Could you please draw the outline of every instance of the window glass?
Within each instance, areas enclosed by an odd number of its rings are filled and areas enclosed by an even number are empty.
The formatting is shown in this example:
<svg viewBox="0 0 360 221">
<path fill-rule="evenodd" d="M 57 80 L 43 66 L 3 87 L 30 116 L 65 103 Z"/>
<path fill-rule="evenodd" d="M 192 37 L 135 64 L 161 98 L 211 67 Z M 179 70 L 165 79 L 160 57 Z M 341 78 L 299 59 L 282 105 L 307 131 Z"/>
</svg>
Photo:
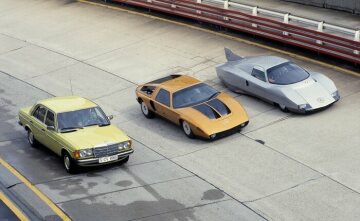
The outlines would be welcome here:
<svg viewBox="0 0 360 221">
<path fill-rule="evenodd" d="M 179 108 L 191 106 L 201 103 L 216 97 L 219 93 L 217 90 L 210 86 L 204 83 L 201 83 L 194 85 L 176 92 L 173 95 L 173 107 L 175 108 Z"/>
<path fill-rule="evenodd" d="M 256 68 L 253 68 L 252 74 L 251 75 L 258 79 L 263 81 L 266 82 L 265 73 L 262 71 Z"/>
<path fill-rule="evenodd" d="M 68 112 L 58 113 L 57 115 L 58 129 L 61 130 L 68 130 L 81 128 L 85 127 L 98 125 L 99 126 L 103 126 L 110 125 L 110 123 L 107 118 L 103 111 L 102 111 L 100 107 L 92 107 L 94 108 L 90 108 L 79 110 Z"/>
<path fill-rule="evenodd" d="M 33 116 L 39 120 L 39 121 L 44 122 L 44 120 L 46 112 L 46 108 L 45 108 L 41 106 L 39 106 L 34 113 Z"/>
<path fill-rule="evenodd" d="M 159 93 L 157 95 L 155 100 L 169 107 L 170 105 L 170 93 L 167 91 L 163 89 L 160 89 Z"/>
<path fill-rule="evenodd" d="M 54 117 L 54 113 L 53 113 L 50 111 L 48 111 L 46 116 L 45 123 L 47 126 L 55 126 Z"/>
<path fill-rule="evenodd" d="M 291 62 L 288 62 L 281 64 L 271 68 L 267 70 L 267 72 L 269 83 L 281 85 L 286 85 L 296 83 L 302 81 L 306 79 L 310 76 L 308 72 L 302 68 L 295 64 Z"/>
</svg>

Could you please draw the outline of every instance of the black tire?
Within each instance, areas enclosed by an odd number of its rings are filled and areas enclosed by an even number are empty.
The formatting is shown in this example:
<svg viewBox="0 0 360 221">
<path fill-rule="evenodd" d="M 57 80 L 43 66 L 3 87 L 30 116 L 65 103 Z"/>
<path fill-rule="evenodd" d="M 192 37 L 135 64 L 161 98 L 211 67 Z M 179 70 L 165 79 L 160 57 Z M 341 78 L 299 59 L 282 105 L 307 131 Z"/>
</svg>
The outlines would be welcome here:
<svg viewBox="0 0 360 221">
<path fill-rule="evenodd" d="M 145 117 L 149 119 L 154 118 L 154 113 L 149 109 L 145 103 L 146 102 L 140 101 L 140 107 L 142 112 Z"/>
<path fill-rule="evenodd" d="M 33 133 L 29 128 L 27 131 L 27 139 L 31 147 L 35 147 L 34 148 L 38 146 L 38 142 L 35 137 Z"/>
<path fill-rule="evenodd" d="M 67 151 L 64 151 L 62 155 L 62 159 L 65 170 L 70 174 L 72 174 L 76 173 L 78 168 L 74 161 L 70 155 Z"/>
<path fill-rule="evenodd" d="M 183 130 L 183 131 L 187 137 L 192 138 L 194 138 L 194 135 L 190 125 L 188 122 L 182 120 L 181 122 L 181 126 Z"/>
</svg>

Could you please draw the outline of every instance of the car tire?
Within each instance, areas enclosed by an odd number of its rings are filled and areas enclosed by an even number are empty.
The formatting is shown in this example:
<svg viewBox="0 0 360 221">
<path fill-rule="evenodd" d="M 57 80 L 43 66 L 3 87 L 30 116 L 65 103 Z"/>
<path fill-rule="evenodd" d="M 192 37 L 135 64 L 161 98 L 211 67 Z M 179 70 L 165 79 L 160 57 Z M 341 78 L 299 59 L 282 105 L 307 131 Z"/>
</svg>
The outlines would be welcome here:
<svg viewBox="0 0 360 221">
<path fill-rule="evenodd" d="M 77 172 L 77 166 L 72 158 L 69 153 L 65 151 L 62 155 L 63 164 L 65 169 L 68 173 L 73 174 Z"/>
<path fill-rule="evenodd" d="M 38 146 L 38 142 L 35 137 L 33 133 L 29 128 L 27 131 L 27 139 L 31 147 L 36 147 Z"/>
<path fill-rule="evenodd" d="M 191 128 L 189 123 L 185 121 L 181 121 L 181 124 L 183 131 L 187 137 L 192 138 L 194 138 L 194 135 Z"/>
<path fill-rule="evenodd" d="M 154 117 L 154 113 L 150 110 L 144 101 L 141 101 L 140 104 L 141 110 L 143 114 L 146 118 L 150 119 Z"/>
</svg>

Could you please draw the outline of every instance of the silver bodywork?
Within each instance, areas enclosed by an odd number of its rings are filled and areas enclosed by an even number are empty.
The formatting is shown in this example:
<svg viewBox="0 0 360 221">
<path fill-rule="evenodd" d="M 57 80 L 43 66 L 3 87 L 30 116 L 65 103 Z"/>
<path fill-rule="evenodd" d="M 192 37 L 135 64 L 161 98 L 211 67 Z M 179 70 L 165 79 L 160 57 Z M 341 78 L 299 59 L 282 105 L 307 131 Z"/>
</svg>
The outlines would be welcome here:
<svg viewBox="0 0 360 221">
<path fill-rule="evenodd" d="M 339 100 L 340 97 L 336 87 L 332 80 L 322 74 L 314 72 L 307 72 L 310 74 L 308 78 L 296 83 L 284 85 L 280 85 L 269 83 L 267 72 L 267 70 L 275 66 L 280 65 L 289 61 L 283 58 L 272 56 L 242 57 L 235 54 L 228 49 L 225 49 L 225 53 L 227 60 L 227 62 L 216 67 L 217 74 L 221 81 L 231 90 L 238 93 L 246 93 L 260 98 L 279 106 L 283 110 L 290 110 L 294 112 L 300 112 L 304 113 L 328 106 Z M 266 79 L 264 81 L 257 78 L 252 75 L 254 68 L 262 70 L 265 74 Z"/>
</svg>

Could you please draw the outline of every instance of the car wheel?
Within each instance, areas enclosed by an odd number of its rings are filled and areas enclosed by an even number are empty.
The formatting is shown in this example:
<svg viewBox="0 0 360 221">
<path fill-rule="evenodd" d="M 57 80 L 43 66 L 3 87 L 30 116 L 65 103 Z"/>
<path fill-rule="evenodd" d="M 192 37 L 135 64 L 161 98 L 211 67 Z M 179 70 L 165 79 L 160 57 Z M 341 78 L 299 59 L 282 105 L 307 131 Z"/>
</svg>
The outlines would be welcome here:
<svg viewBox="0 0 360 221">
<path fill-rule="evenodd" d="M 77 169 L 77 167 L 72 158 L 68 152 L 64 152 L 64 154 L 62 155 L 64 167 L 67 172 L 71 174 L 75 173 Z"/>
<path fill-rule="evenodd" d="M 277 104 L 281 111 L 285 113 L 288 113 L 289 112 L 288 108 L 284 105 L 280 104 Z"/>
<path fill-rule="evenodd" d="M 188 138 L 193 138 L 194 136 L 194 135 L 189 124 L 190 123 L 185 122 L 187 121 L 182 121 L 181 126 L 182 124 L 182 128 L 186 136 L 190 137 Z"/>
<path fill-rule="evenodd" d="M 34 135 L 32 131 L 30 129 L 26 132 L 28 132 L 27 134 L 27 138 L 29 143 L 31 147 L 37 147 L 38 143 L 37 140 L 36 140 Z"/>
<path fill-rule="evenodd" d="M 150 118 L 149 119 L 154 117 L 154 113 L 150 110 L 149 109 L 145 103 L 146 102 L 141 101 L 140 106 L 141 106 L 141 110 L 143 114 L 146 118 Z"/>
</svg>

